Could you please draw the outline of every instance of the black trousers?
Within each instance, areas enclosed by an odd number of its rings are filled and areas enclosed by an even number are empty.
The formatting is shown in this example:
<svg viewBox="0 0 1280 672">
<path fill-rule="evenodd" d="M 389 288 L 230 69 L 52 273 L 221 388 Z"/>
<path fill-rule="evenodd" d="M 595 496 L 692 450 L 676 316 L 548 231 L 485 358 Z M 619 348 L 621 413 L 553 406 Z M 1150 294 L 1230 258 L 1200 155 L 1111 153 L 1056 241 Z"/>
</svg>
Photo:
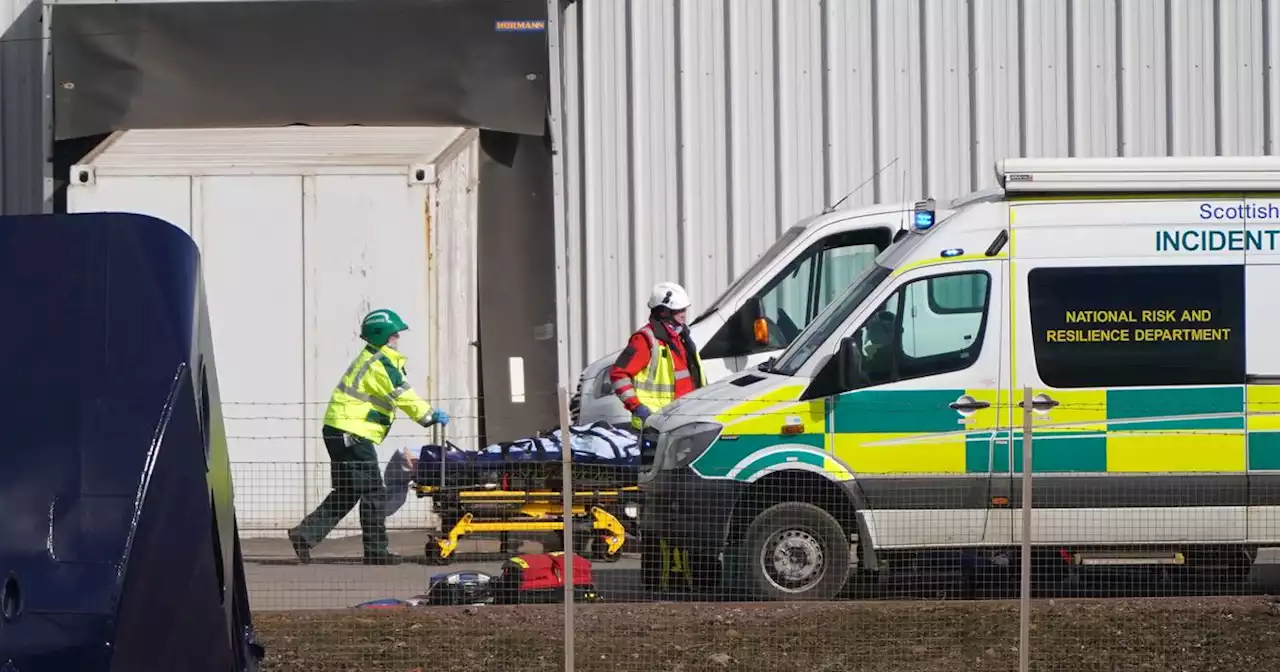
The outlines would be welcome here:
<svg viewBox="0 0 1280 672">
<path fill-rule="evenodd" d="M 385 498 L 384 487 L 374 444 L 369 440 L 326 426 L 322 429 L 324 443 L 331 461 L 331 491 L 324 501 L 298 525 L 297 532 L 310 548 L 321 542 L 358 503 L 364 555 L 385 554 L 388 544 L 384 513 L 382 503 Z"/>
</svg>

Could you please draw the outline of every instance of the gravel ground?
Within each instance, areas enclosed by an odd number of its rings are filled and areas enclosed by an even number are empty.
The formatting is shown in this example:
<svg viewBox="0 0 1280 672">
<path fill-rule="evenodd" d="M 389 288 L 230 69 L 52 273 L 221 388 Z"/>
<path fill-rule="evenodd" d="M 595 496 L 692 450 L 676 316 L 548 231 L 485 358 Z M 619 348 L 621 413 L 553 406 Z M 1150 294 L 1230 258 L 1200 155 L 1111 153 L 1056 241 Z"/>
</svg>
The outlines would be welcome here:
<svg viewBox="0 0 1280 672">
<path fill-rule="evenodd" d="M 986 672 L 1017 670 L 1018 611 L 1016 602 L 908 602 L 793 604 L 601 604 L 580 606 L 576 621 L 576 669 L 648 672 L 702 670 L 936 672 L 976 669 Z M 526 672 L 564 669 L 561 605 L 538 606 L 256 613 L 254 622 L 267 652 L 265 670 L 320 672 L 356 670 L 477 672 L 493 670 Z M 1267 672 L 1280 669 L 1280 609 L 1261 597 L 1197 599 L 1051 600 L 1037 603 L 1033 619 L 1032 669 L 1038 672 L 1150 671 L 1209 672 Z"/>
</svg>

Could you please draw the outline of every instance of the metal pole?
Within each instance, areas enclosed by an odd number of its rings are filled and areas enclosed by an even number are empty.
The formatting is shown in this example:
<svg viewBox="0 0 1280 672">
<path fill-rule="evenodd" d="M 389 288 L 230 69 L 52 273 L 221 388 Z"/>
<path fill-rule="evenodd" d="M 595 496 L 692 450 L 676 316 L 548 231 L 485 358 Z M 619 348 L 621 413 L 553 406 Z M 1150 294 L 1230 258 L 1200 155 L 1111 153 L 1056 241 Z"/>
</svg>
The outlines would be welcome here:
<svg viewBox="0 0 1280 672">
<path fill-rule="evenodd" d="M 566 672 L 574 672 L 574 634 L 575 586 L 574 575 L 573 508 L 572 452 L 570 422 L 569 397 L 567 387 L 561 383 L 558 389 L 562 447 L 562 489 L 564 557 L 565 582 L 564 589 L 564 659 Z"/>
<path fill-rule="evenodd" d="M 567 205 L 568 200 L 565 169 L 566 134 L 564 130 L 566 109 L 564 71 L 564 13 L 561 0 L 546 0 L 549 92 L 548 123 L 551 146 L 554 246 L 557 252 L 555 268 L 556 296 L 561 298 L 556 301 L 558 378 L 565 385 L 572 385 L 573 373 L 570 369 L 570 339 L 571 335 L 569 306 L 570 246 Z"/>
<path fill-rule="evenodd" d="M 445 436 L 443 429 L 438 422 L 431 425 L 431 440 L 438 448 L 438 454 L 440 465 L 440 472 L 439 485 L 431 500 L 431 506 L 439 521 L 440 538 L 445 538 L 448 533 L 442 513 L 443 509 L 440 502 L 446 487 L 446 459 L 447 453 Z M 432 552 L 438 552 L 440 548 L 432 548 Z"/>
<path fill-rule="evenodd" d="M 1023 449 L 1021 483 L 1021 507 L 1022 515 L 1021 550 L 1020 621 L 1019 668 L 1020 672 L 1029 672 L 1029 643 L 1030 639 L 1032 552 L 1031 538 L 1032 532 L 1031 516 L 1032 512 L 1032 480 L 1033 404 L 1032 387 L 1024 386 L 1023 403 L 1023 432 L 1022 443 Z"/>
<path fill-rule="evenodd" d="M 435 502 L 446 488 L 446 459 L 447 451 L 445 435 L 443 427 L 437 423 L 433 427 L 433 435 L 434 443 L 439 447 L 440 469 L 440 475 L 439 488 Z M 442 533 L 446 532 L 443 525 L 443 518 L 441 518 L 441 529 Z M 436 507 L 438 514 L 440 507 Z"/>
</svg>

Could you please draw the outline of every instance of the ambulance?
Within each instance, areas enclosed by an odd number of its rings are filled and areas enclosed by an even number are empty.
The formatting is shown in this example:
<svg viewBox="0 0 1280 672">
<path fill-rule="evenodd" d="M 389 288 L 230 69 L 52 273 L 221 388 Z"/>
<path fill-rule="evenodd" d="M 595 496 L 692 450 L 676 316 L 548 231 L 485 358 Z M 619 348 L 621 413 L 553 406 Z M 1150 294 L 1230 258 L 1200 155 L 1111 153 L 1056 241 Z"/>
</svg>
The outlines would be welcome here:
<svg viewBox="0 0 1280 672">
<path fill-rule="evenodd" d="M 704 375 L 710 383 L 757 366 L 778 355 L 818 313 L 898 236 L 905 233 L 911 221 L 913 202 L 840 209 L 833 207 L 791 226 L 708 306 L 693 305 L 697 317 L 688 325 L 694 342 L 699 345 Z M 620 349 L 590 363 L 579 376 L 578 389 L 570 401 L 574 424 L 610 423 L 619 426 L 630 426 L 630 415 L 614 391 L 608 375 Z"/>
<path fill-rule="evenodd" d="M 642 429 L 642 568 L 647 585 L 734 583 L 762 599 L 831 599 L 857 571 L 876 573 L 923 553 L 959 551 L 1016 567 L 1022 540 L 1023 427 L 1030 423 L 1032 443 L 1031 549 L 1074 572 L 1088 565 L 1147 565 L 1178 573 L 1208 562 L 1246 577 L 1257 549 L 1280 542 L 1280 157 L 1005 159 L 995 165 L 999 187 L 960 198 L 940 210 L 931 200 L 916 204 L 910 230 L 888 247 L 768 365 L 724 378 L 663 408 Z"/>
</svg>

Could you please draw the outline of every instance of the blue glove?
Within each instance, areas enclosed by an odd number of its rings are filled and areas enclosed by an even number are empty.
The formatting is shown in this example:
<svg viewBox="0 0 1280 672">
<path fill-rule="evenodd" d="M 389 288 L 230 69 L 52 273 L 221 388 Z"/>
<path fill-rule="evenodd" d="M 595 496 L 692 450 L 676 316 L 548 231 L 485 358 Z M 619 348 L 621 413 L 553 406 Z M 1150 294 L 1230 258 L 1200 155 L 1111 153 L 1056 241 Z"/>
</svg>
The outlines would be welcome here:
<svg viewBox="0 0 1280 672">
<path fill-rule="evenodd" d="M 650 409 L 644 405 L 640 405 L 633 411 L 633 415 L 639 418 L 642 422 L 646 420 L 650 417 L 651 413 Z"/>
<path fill-rule="evenodd" d="M 434 409 L 430 417 L 431 421 L 442 426 L 447 426 L 451 417 L 444 411 L 440 409 Z"/>
</svg>

